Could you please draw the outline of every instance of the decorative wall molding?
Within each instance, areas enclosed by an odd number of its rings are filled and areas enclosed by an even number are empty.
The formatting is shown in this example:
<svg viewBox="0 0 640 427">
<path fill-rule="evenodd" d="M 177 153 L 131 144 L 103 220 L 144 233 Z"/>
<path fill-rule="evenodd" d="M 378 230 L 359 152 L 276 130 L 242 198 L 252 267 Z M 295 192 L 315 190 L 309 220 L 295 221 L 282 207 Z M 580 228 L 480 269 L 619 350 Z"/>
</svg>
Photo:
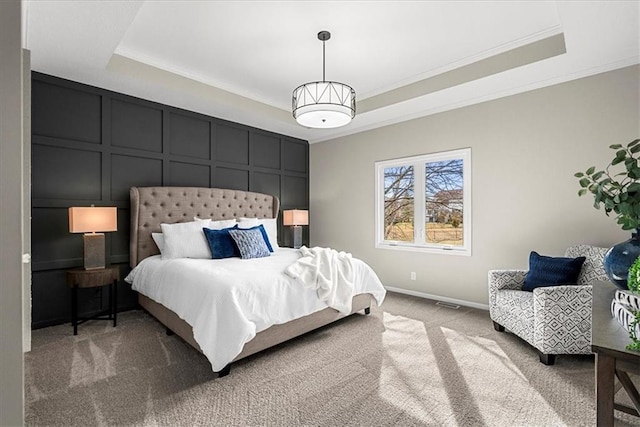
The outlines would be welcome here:
<svg viewBox="0 0 640 427">
<path fill-rule="evenodd" d="M 32 149 L 33 313 L 32 326 L 37 327 L 70 321 L 70 300 L 64 277 L 64 269 L 83 265 L 81 236 L 68 233 L 67 208 L 71 206 L 116 206 L 118 210 L 118 231 L 106 235 L 108 263 L 121 265 L 121 278 L 128 274 L 129 224 L 129 187 L 134 186 L 193 186 L 229 188 L 275 194 L 280 200 L 282 209 L 298 208 L 309 209 L 309 142 L 283 135 L 39 73 L 32 72 Z M 103 306 L 102 295 L 98 290 L 83 292 L 81 306 L 89 310 L 97 310 Z M 120 310 L 136 307 L 136 295 L 125 282 L 120 282 Z M 280 239 L 286 235 L 280 224 Z"/>
</svg>

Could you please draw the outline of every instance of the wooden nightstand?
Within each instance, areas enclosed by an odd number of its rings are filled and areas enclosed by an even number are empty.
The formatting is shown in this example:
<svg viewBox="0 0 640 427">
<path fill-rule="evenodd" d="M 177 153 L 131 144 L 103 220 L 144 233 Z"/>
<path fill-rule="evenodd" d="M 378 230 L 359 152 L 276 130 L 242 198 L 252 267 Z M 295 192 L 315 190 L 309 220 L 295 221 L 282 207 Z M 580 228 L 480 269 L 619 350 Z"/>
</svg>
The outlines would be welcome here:
<svg viewBox="0 0 640 427">
<path fill-rule="evenodd" d="M 85 321 L 94 319 L 103 320 L 113 320 L 113 327 L 116 327 L 117 317 L 117 284 L 119 280 L 119 268 L 115 266 L 108 266 L 102 269 L 86 270 L 80 268 L 66 271 L 67 285 L 71 288 L 72 302 L 72 323 L 74 331 L 74 335 L 77 335 L 77 326 Z M 78 288 L 85 288 L 100 287 L 109 285 L 109 309 L 89 318 L 78 318 Z M 106 315 L 108 317 L 101 317 Z"/>
</svg>

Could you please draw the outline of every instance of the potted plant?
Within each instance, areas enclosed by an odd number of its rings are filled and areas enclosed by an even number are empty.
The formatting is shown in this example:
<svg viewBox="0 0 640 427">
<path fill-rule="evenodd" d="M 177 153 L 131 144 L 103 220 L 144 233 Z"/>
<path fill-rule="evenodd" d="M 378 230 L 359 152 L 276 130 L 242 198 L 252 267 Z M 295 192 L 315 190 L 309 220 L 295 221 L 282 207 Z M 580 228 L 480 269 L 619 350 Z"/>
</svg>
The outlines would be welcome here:
<svg viewBox="0 0 640 427">
<path fill-rule="evenodd" d="M 605 213 L 608 217 L 612 211 L 616 215 L 616 222 L 621 225 L 623 230 L 635 230 L 630 239 L 610 248 L 605 257 L 604 266 L 608 276 L 616 285 L 624 289 L 627 287 L 627 279 L 630 266 L 640 254 L 640 139 L 635 139 L 625 147 L 617 143 L 609 147 L 616 151 L 613 159 L 605 169 L 597 171 L 595 166 L 590 167 L 584 172 L 579 172 L 575 174 L 579 181 L 581 188 L 577 195 L 582 196 L 588 193 L 594 195 L 594 205 L 596 209 L 604 208 Z"/>
</svg>

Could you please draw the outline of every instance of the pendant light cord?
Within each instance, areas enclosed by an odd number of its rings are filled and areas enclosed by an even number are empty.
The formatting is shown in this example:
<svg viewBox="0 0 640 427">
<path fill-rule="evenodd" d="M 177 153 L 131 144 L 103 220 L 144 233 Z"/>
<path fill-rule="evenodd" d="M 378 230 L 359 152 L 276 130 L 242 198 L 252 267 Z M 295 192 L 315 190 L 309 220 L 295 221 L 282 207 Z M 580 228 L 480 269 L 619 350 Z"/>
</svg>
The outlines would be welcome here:
<svg viewBox="0 0 640 427">
<path fill-rule="evenodd" d="M 325 40 L 323 40 L 323 82 L 325 82 L 326 81 L 325 76 Z"/>
</svg>

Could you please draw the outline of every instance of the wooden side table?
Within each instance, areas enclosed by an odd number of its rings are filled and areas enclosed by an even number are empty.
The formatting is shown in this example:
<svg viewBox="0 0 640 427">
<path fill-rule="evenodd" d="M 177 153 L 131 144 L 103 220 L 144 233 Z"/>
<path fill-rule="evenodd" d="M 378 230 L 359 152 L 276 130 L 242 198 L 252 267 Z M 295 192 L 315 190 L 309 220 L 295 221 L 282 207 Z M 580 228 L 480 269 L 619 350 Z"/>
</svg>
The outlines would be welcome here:
<svg viewBox="0 0 640 427">
<path fill-rule="evenodd" d="M 113 327 L 116 327 L 117 321 L 117 284 L 119 280 L 119 268 L 115 266 L 108 266 L 102 269 L 86 270 L 80 268 L 66 271 L 67 285 L 71 288 L 72 304 L 72 323 L 74 331 L 74 335 L 77 335 L 77 326 L 82 323 L 88 320 L 113 320 Z M 99 313 L 94 316 L 87 318 L 82 318 L 78 317 L 78 288 L 85 288 L 100 287 L 109 285 L 109 301 L 108 310 Z"/>
<path fill-rule="evenodd" d="M 593 286 L 592 327 L 592 350 L 596 355 L 595 371 L 596 393 L 596 420 L 597 426 L 614 426 L 614 409 L 636 416 L 640 416 L 640 394 L 631 380 L 628 373 L 640 374 L 640 353 L 626 349 L 626 345 L 630 342 L 628 333 L 616 319 L 612 317 L 610 309 L 611 302 L 617 289 L 611 282 L 595 282 Z M 616 376 L 632 401 L 633 407 L 615 402 L 614 397 L 616 391 L 615 384 Z"/>
</svg>

